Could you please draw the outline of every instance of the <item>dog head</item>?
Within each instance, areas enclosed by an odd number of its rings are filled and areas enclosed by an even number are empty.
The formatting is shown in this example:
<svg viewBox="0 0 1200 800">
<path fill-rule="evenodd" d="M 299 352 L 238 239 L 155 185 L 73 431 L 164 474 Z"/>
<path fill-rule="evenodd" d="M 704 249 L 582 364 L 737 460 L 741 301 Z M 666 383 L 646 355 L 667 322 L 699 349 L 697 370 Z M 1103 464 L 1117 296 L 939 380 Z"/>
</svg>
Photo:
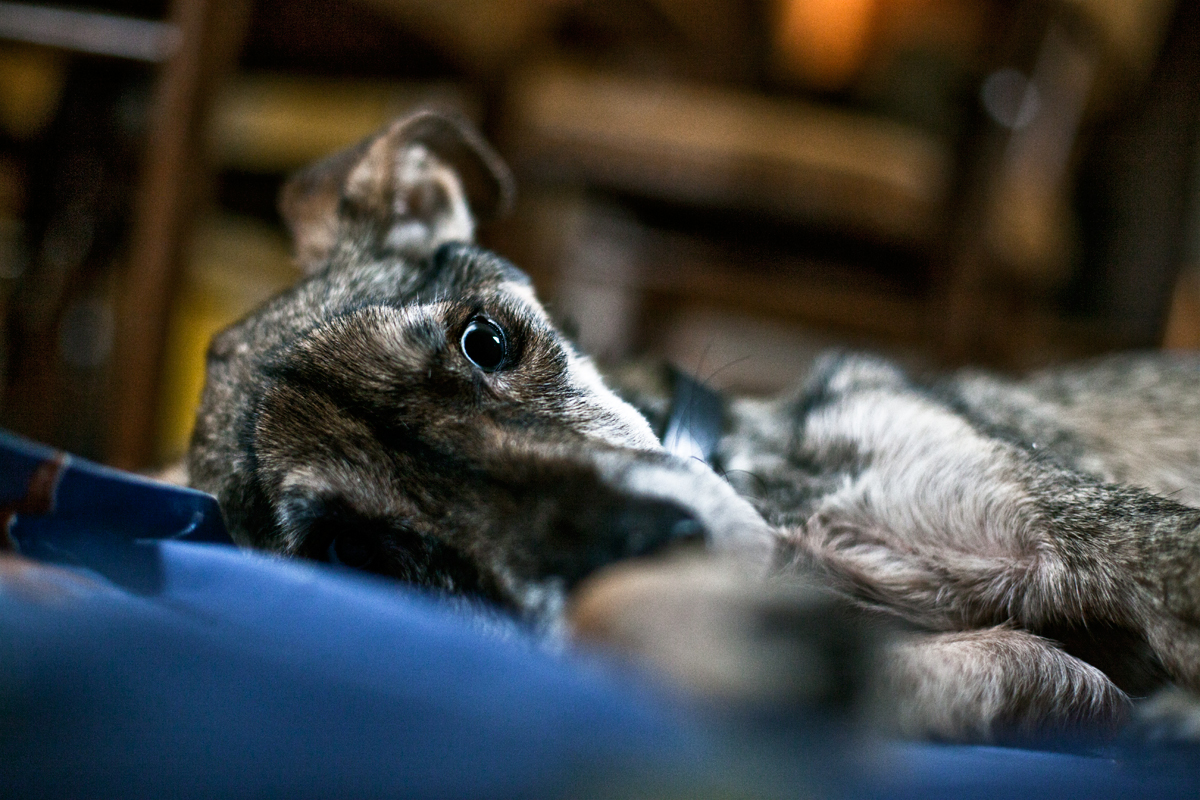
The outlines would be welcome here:
<svg viewBox="0 0 1200 800">
<path fill-rule="evenodd" d="M 472 244 L 475 219 L 496 214 L 511 200 L 511 180 L 502 162 L 472 130 L 434 114 L 421 113 L 399 121 L 357 147 L 314 166 L 290 181 L 280 200 L 308 278 L 216 337 L 209 350 L 207 382 L 188 460 L 191 483 L 218 496 L 233 538 L 245 545 L 347 564 L 449 591 L 483 596 L 542 620 L 558 611 L 565 590 L 598 566 L 655 549 L 676 538 L 701 536 L 718 548 L 767 548 L 768 530 L 753 509 L 704 465 L 666 454 L 642 417 L 605 387 L 592 363 L 560 335 L 537 300 L 526 276 L 510 263 Z"/>
</svg>

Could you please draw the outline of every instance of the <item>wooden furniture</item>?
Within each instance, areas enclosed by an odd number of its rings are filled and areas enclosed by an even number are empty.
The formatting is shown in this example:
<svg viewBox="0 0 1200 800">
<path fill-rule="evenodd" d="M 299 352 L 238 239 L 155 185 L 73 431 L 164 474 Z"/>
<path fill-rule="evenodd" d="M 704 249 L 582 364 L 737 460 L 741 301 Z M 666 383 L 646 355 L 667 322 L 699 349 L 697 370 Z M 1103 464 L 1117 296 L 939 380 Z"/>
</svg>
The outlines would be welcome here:
<svg viewBox="0 0 1200 800">
<path fill-rule="evenodd" d="M 158 64 L 149 129 L 129 237 L 128 261 L 120 280 L 115 339 L 115 378 L 111 401 L 112 428 L 108 438 L 107 461 L 124 468 L 146 467 L 150 458 L 163 343 L 173 287 L 197 200 L 204 193 L 205 179 L 203 149 L 205 124 L 215 87 L 234 65 L 248 15 L 249 0 L 172 0 L 167 19 L 162 21 L 20 3 L 0 3 L 0 38 L 79 53 Z M 40 337 L 49 348 L 32 369 L 43 372 L 54 370 L 57 321 L 62 309 L 51 309 L 44 317 L 48 327 Z M 52 381 L 34 381 L 30 392 L 53 385 Z"/>
<path fill-rule="evenodd" d="M 203 170 L 205 125 L 217 83 L 232 70 L 248 17 L 249 0 L 173 0 L 170 19 L 178 31 L 178 44 L 162 68 L 155 95 L 142 184 L 138 194 L 132 231 L 130 257 L 120 296 L 116 345 L 117 382 L 112 406 L 113 428 L 107 461 L 128 470 L 147 466 L 152 455 L 155 413 L 169 309 L 182 254 L 206 176 Z"/>
</svg>

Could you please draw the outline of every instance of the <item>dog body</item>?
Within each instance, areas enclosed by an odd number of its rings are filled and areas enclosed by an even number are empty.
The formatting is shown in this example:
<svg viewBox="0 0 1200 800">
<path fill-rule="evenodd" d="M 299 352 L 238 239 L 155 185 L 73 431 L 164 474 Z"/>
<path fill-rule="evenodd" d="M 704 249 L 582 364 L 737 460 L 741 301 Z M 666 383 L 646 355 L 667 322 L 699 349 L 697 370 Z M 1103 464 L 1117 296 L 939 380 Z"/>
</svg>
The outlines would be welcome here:
<svg viewBox="0 0 1200 800">
<path fill-rule="evenodd" d="M 922 631 L 892 644 L 884 670 L 902 702 L 908 730 L 958 738 L 986 738 L 997 730 L 1118 721 L 1126 711 L 1127 696 L 1169 681 L 1200 690 L 1200 361 L 1161 356 L 1119 358 L 1011 382 L 972 372 L 920 385 L 886 362 L 859 356 L 830 357 L 793 395 L 774 401 L 733 400 L 713 461 L 726 480 L 700 461 L 665 452 L 647 419 L 605 386 L 591 362 L 556 330 L 520 270 L 471 244 L 475 217 L 494 213 L 511 193 L 502 163 L 468 128 L 421 113 L 299 176 L 284 192 L 283 209 L 310 277 L 214 339 L 189 464 L 191 483 L 218 496 L 233 537 L 245 545 L 346 564 L 497 602 L 547 630 L 559 626 L 566 595 L 579 581 L 606 564 L 696 537 L 774 573 L 815 577 L 857 604 L 907 619 Z"/>
<path fill-rule="evenodd" d="M 888 363 L 859 356 L 827 358 L 797 395 L 768 403 L 735 402 L 731 432 L 722 441 L 720 462 L 729 479 L 781 531 L 793 566 L 814 569 L 851 595 L 900 615 L 929 632 L 896 647 L 889 665 L 899 693 L 925 699 L 908 707 L 909 727 L 985 739 L 997 728 L 1037 729 L 1056 717 L 1117 723 L 1126 712 L 1126 693 L 1142 696 L 1170 678 L 1196 689 L 1200 665 L 1195 613 L 1200 586 L 1200 358 L 1163 355 L 1122 356 L 1039 374 L 1018 383 L 972 372 L 920 386 Z"/>
</svg>

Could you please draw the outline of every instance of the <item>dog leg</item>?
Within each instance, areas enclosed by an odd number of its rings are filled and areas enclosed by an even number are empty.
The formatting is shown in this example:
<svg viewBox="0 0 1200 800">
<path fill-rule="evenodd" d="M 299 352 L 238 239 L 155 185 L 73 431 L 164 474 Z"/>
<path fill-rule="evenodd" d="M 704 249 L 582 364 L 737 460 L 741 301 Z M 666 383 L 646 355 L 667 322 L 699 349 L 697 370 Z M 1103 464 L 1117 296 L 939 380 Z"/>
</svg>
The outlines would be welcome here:
<svg viewBox="0 0 1200 800">
<path fill-rule="evenodd" d="M 882 695 L 891 701 L 902 733 L 948 740 L 989 742 L 1008 737 L 1051 736 L 1077 730 L 1112 731 L 1129 716 L 1130 700 L 1101 671 L 1061 651 L 1052 642 L 1022 630 L 1002 626 L 965 632 L 914 635 L 897 641 L 887 650 Z"/>
<path fill-rule="evenodd" d="M 1200 515 L 1200 511 L 1138 488 L 1113 484 L 1068 468 L 1034 443 L 1023 443 L 976 425 L 935 396 L 906 385 L 897 373 L 851 361 L 824 380 L 797 420 L 798 427 L 779 463 L 794 467 L 799 482 L 804 464 L 839 467 L 833 481 L 825 478 L 823 493 L 795 510 L 765 508 L 768 520 L 788 527 L 797 567 L 821 569 L 845 590 L 869 604 L 887 607 L 929 630 L 966 630 L 1011 622 L 1033 632 L 1120 630 L 1149 647 L 1121 649 L 1120 656 L 1133 664 L 1157 660 L 1175 682 L 1200 691 Z"/>
<path fill-rule="evenodd" d="M 870 604 L 883 605 L 924 626 L 948 631 L 1011 622 L 1033 631 L 1108 625 L 1130 631 L 1144 641 L 1172 679 L 1194 690 L 1200 689 L 1200 548 L 1200 512 L 1136 490 L 1100 484 L 1070 473 L 1049 474 L 1045 466 L 1009 497 L 1018 508 L 992 507 L 991 519 L 1010 520 L 1010 536 L 948 540 L 939 532 L 892 525 L 877 505 L 870 514 L 823 510 L 791 538 L 798 550 L 798 562 L 822 569 L 847 591 Z M 967 503 L 974 486 L 964 481 L 962 503 Z M 954 515 L 952 509 L 939 509 L 942 518 Z"/>
<path fill-rule="evenodd" d="M 870 710 L 871 720 L 911 736 L 960 741 L 993 741 L 1007 737 L 1049 736 L 1078 730 L 1109 731 L 1128 717 L 1129 699 L 1100 670 L 1067 654 L 1047 639 L 1005 626 L 964 632 L 901 634 L 883 620 L 853 613 L 839 599 L 798 575 L 762 579 L 750 566 L 726 559 L 685 557 L 623 563 L 590 578 L 575 595 L 570 615 L 575 634 L 581 641 L 614 649 L 706 696 L 775 708 L 783 704 L 846 714 Z"/>
<path fill-rule="evenodd" d="M 706 553 L 678 553 L 668 556 L 627 561 L 608 567 L 586 580 L 574 593 L 569 611 L 570 625 L 577 641 L 605 647 L 672 679 L 702 696 L 757 708 L 818 710 L 833 715 L 854 713 L 872 684 L 880 648 L 891 628 L 877 623 L 847 601 L 804 575 L 762 575 L 758 562 Z"/>
</svg>

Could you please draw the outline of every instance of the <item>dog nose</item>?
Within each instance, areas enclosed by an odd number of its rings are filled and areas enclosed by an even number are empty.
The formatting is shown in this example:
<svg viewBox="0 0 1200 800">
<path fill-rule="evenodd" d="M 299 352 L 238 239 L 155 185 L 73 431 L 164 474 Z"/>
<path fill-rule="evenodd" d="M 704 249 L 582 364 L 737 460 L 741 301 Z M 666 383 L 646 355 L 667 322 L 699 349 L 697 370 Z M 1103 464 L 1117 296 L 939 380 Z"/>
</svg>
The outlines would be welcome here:
<svg viewBox="0 0 1200 800">
<path fill-rule="evenodd" d="M 637 499 L 622 505 L 611 518 L 612 534 L 618 538 L 620 557 L 632 557 L 648 555 L 671 546 L 686 544 L 702 544 L 705 540 L 705 529 L 695 515 L 677 504 L 669 501 L 650 499 Z"/>
<path fill-rule="evenodd" d="M 540 564 L 543 574 L 564 577 L 570 586 L 603 566 L 626 559 L 653 554 L 672 546 L 708 542 L 709 532 L 696 516 L 681 504 L 661 499 L 623 496 L 619 498 L 611 497 L 580 507 L 576 506 L 557 520 Z"/>
</svg>

